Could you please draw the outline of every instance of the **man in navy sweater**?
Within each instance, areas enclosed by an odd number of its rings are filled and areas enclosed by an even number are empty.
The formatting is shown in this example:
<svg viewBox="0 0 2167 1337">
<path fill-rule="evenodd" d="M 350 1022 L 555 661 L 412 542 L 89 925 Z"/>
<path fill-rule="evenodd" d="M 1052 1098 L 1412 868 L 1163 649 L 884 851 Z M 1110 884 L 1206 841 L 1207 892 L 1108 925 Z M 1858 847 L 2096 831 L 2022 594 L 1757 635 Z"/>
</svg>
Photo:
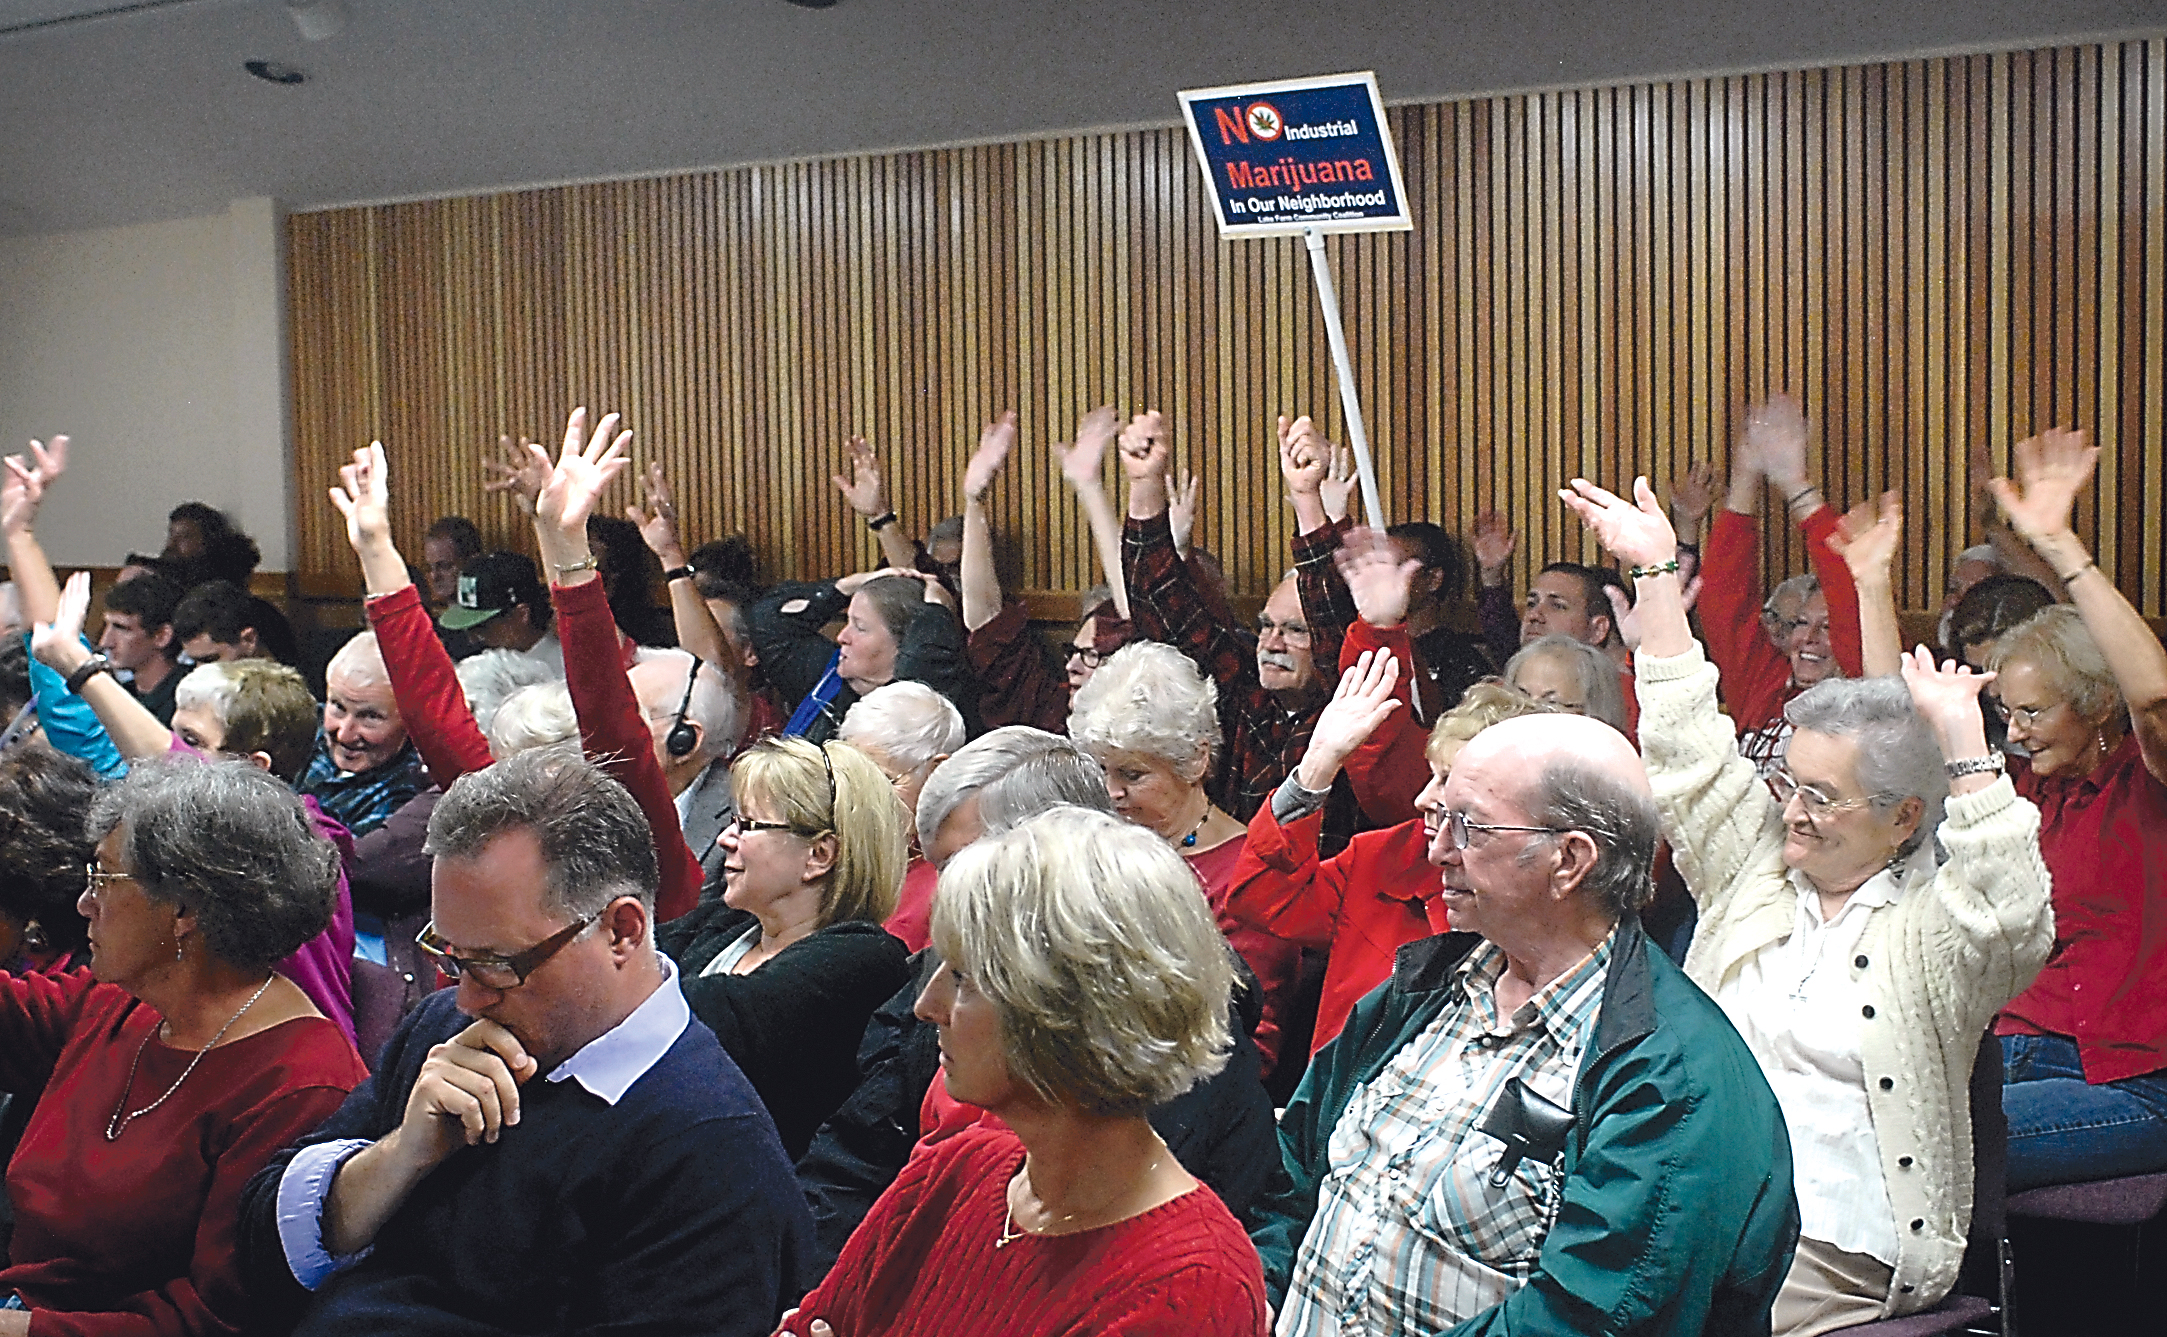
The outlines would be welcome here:
<svg viewBox="0 0 2167 1337">
<path fill-rule="evenodd" d="M 671 965 L 655 951 L 650 919 L 659 872 L 648 826 L 627 791 L 583 759 L 554 750 L 525 753 L 457 780 L 431 815 L 434 920 L 421 943 L 458 986 L 426 999 L 388 1041 L 375 1073 L 320 1130 L 257 1174 L 244 1197 L 239 1245 L 262 1329 L 298 1323 L 298 1333 L 770 1333 L 780 1312 L 814 1285 L 810 1218 L 767 1112 L 711 1032 L 690 1015 Z"/>
</svg>

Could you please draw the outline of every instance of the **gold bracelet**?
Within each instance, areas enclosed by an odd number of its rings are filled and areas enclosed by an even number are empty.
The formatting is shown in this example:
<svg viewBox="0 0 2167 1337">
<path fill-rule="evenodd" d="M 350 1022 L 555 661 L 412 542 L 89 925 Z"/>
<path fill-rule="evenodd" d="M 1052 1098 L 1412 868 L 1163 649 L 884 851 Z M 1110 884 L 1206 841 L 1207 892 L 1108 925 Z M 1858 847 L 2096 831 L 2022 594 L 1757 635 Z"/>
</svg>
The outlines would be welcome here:
<svg viewBox="0 0 2167 1337">
<path fill-rule="evenodd" d="M 560 577 L 584 571 L 599 570 L 599 559 L 592 552 L 587 556 L 574 562 L 563 564 L 554 564 L 554 569 Z"/>
</svg>

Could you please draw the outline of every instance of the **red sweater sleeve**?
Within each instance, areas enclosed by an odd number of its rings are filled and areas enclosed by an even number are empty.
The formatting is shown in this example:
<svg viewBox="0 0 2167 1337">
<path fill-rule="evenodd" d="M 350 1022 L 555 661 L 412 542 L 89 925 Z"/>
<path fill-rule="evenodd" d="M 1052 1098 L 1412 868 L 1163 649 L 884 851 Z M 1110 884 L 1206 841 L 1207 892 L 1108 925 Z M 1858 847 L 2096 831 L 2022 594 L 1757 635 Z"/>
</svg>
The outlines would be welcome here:
<svg viewBox="0 0 2167 1337">
<path fill-rule="evenodd" d="M 572 586 L 551 587 L 565 659 L 567 684 L 580 725 L 585 754 L 627 786 L 650 824 L 661 870 L 661 885 L 656 908 L 657 920 L 666 921 L 688 912 L 697 903 L 703 877 L 698 859 L 684 840 L 675 803 L 654 752 L 652 739 L 622 663 L 616 627 L 599 579 Z"/>
<path fill-rule="evenodd" d="M 30 972 L 19 974 L 0 973 L 0 1090 L 20 1093 L 32 1100 L 45 1087 L 91 993 L 97 986 L 88 968 L 57 974 Z"/>
<path fill-rule="evenodd" d="M 488 745 L 468 708 L 451 659 L 438 638 L 416 586 L 411 585 L 367 602 L 367 618 L 376 632 L 403 722 L 436 783 L 445 788 L 465 772 L 488 767 L 493 761 Z"/>
<path fill-rule="evenodd" d="M 1346 887 L 1336 863 L 1320 864 L 1317 845 L 1324 815 L 1321 809 L 1282 827 L 1267 801 L 1250 821 L 1248 837 L 1234 872 L 1225 902 L 1225 912 L 1235 921 L 1294 943 L 1322 949 L 1331 945 Z"/>
<path fill-rule="evenodd" d="M 1430 733 L 1417 718 L 1412 694 L 1421 677 L 1416 666 L 1412 641 L 1404 626 L 1381 630 L 1357 619 L 1349 628 L 1341 649 L 1340 672 L 1346 674 L 1365 650 L 1387 649 L 1399 662 L 1399 676 L 1393 695 L 1403 703 L 1349 756 L 1343 767 L 1362 813 L 1376 827 L 1392 826 L 1417 817 L 1414 801 L 1431 778 L 1426 750 Z"/>
<path fill-rule="evenodd" d="M 1857 589 L 1847 564 L 1829 545 L 1829 539 L 1836 531 L 1840 517 L 1833 506 L 1825 505 L 1801 522 L 1801 530 L 1806 539 L 1809 561 L 1824 594 L 1829 615 L 1831 650 L 1844 676 L 1862 677 L 1863 661 Z"/>
<path fill-rule="evenodd" d="M 1703 586 L 1697 607 L 1709 657 L 1718 669 L 1723 700 L 1741 731 L 1766 723 L 1780 707 L 1790 677 L 1789 664 L 1769 641 L 1761 625 L 1760 529 L 1757 518 L 1726 509 L 1719 511 L 1704 546 L 1701 567 Z"/>
</svg>

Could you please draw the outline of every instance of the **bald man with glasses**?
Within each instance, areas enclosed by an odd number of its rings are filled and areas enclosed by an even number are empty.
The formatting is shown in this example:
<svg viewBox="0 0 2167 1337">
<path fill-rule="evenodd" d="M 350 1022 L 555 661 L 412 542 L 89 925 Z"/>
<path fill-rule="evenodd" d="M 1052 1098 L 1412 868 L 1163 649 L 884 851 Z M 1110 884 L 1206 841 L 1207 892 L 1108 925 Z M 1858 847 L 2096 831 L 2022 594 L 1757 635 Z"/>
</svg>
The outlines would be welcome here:
<svg viewBox="0 0 2167 1337">
<path fill-rule="evenodd" d="M 417 943 L 454 986 L 423 1001 L 388 1042 L 371 1079 L 301 1146 L 278 1157 L 249 1184 L 239 1243 L 260 1319 L 304 1333 L 642 1330 L 763 1334 L 810 1285 L 811 1222 L 767 1110 L 708 1028 L 691 1015 L 672 965 L 654 949 L 652 913 L 660 873 L 646 822 L 628 791 L 579 756 L 543 748 L 460 777 L 430 816 L 433 918 Z"/>
</svg>

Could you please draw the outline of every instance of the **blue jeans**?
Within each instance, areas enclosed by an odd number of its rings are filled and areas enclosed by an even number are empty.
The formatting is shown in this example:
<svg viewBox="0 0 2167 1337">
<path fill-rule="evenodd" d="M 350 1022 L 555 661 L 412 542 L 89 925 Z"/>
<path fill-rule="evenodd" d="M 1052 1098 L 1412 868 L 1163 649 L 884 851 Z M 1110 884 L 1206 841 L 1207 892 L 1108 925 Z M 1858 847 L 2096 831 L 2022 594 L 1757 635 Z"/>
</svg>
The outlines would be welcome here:
<svg viewBox="0 0 2167 1337">
<path fill-rule="evenodd" d="M 2075 1041 L 2060 1036 L 2005 1036 L 2001 1038 L 2005 1066 L 2003 1104 L 2009 1127 L 2008 1190 L 2013 1193 L 2047 1185 L 2092 1181 L 2167 1170 L 2167 1071 L 2094 1085 L 2085 1081 Z"/>
</svg>

